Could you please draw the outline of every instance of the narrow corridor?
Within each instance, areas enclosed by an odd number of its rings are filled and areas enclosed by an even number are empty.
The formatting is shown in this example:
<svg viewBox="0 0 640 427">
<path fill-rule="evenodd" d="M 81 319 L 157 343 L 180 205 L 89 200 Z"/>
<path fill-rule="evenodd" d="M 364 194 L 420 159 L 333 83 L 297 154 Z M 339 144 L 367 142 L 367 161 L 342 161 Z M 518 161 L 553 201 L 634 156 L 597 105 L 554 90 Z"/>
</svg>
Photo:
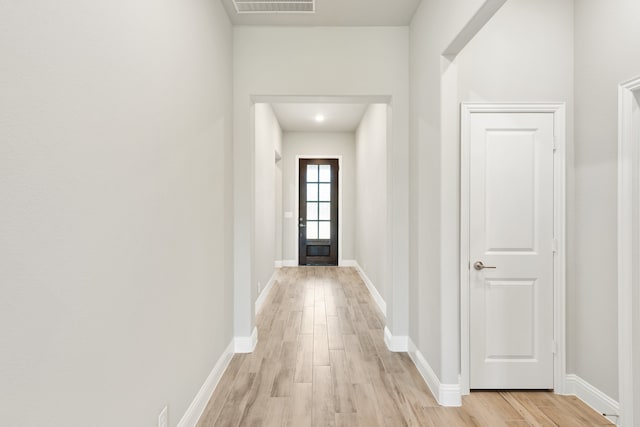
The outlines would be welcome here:
<svg viewBox="0 0 640 427">
<path fill-rule="evenodd" d="M 559 396 L 546 392 L 475 392 L 464 398 L 462 408 L 445 408 L 438 405 L 407 353 L 392 353 L 387 350 L 383 338 L 384 319 L 355 269 L 332 267 L 281 268 L 278 278 L 257 319 L 259 341 L 253 354 L 236 354 L 221 380 L 197 427 L 222 426 L 419 426 L 438 427 L 475 426 L 491 427 L 542 426 L 602 426 L 611 424 L 575 397 Z"/>
</svg>

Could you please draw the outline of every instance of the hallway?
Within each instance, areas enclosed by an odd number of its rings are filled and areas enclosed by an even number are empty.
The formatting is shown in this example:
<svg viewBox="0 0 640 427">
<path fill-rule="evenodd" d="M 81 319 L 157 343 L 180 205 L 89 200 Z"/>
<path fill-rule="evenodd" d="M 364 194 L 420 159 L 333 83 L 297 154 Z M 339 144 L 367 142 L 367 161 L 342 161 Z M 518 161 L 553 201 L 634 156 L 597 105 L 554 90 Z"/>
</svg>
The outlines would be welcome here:
<svg viewBox="0 0 640 427">
<path fill-rule="evenodd" d="M 407 353 L 389 353 L 383 339 L 384 320 L 355 269 L 331 267 L 281 268 L 277 281 L 257 318 L 259 341 L 254 353 L 235 355 L 215 391 L 197 427 L 222 426 L 400 426 L 407 425 L 437 427 L 474 426 L 498 427 L 503 426 L 597 426 L 612 425 L 574 396 L 560 396 L 544 392 L 476 392 L 463 398 L 463 408 L 446 408 L 438 406 Z"/>
</svg>

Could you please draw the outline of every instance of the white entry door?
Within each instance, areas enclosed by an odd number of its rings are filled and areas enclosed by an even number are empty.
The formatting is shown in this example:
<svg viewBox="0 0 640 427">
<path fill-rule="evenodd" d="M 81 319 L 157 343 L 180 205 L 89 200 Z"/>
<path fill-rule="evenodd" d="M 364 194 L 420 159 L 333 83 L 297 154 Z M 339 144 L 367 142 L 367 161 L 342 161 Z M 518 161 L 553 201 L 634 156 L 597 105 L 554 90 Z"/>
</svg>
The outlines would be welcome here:
<svg viewBox="0 0 640 427">
<path fill-rule="evenodd" d="M 554 285 L 553 281 L 554 233 L 554 113 L 470 113 L 469 124 L 469 300 L 469 384 L 471 389 L 554 389 Z"/>
</svg>

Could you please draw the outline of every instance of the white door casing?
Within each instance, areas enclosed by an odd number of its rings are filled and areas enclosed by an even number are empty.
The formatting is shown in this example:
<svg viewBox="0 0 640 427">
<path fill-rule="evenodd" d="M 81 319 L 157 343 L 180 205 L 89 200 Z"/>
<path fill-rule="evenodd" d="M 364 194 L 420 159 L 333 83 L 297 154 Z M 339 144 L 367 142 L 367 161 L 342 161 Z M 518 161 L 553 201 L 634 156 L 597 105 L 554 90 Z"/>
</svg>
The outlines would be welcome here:
<svg viewBox="0 0 640 427">
<path fill-rule="evenodd" d="M 640 304 L 640 269 L 638 261 L 640 257 L 640 76 L 619 85 L 618 176 L 618 314 L 618 332 L 620 427 L 632 427 L 640 417 L 640 326 L 638 311 Z"/>
<path fill-rule="evenodd" d="M 563 208 L 563 170 L 558 163 L 556 136 L 563 130 L 557 123 L 561 119 L 562 105 L 494 105 L 463 104 L 462 150 L 461 283 L 462 390 L 467 393 L 471 389 L 555 389 L 560 392 L 562 382 L 554 375 L 565 369 L 554 356 L 559 338 L 564 332 L 564 312 L 559 308 L 564 297 L 563 263 L 558 252 L 563 246 Z M 474 269 L 476 261 L 495 268 Z"/>
</svg>

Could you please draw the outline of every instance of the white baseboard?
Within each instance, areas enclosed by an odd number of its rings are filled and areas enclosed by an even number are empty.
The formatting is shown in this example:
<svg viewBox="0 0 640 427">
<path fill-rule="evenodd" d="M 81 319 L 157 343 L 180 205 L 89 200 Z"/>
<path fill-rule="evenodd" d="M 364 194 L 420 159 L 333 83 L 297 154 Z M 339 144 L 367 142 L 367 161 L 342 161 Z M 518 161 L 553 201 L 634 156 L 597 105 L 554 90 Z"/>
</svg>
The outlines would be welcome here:
<svg viewBox="0 0 640 427">
<path fill-rule="evenodd" d="M 219 358 L 189 407 L 176 427 L 196 427 L 196 426 L 210 399 L 221 378 L 233 356 L 234 348 L 234 341 L 232 340 Z"/>
<path fill-rule="evenodd" d="M 267 284 L 262 290 L 258 296 L 254 305 L 255 313 L 257 315 L 261 309 L 269 294 L 276 281 L 278 271 L 276 269 L 272 275 Z"/>
<path fill-rule="evenodd" d="M 461 388 L 459 384 L 442 384 L 439 379 L 422 354 L 417 348 L 411 339 L 408 340 L 409 351 L 409 355 L 434 396 L 440 405 L 450 407 L 458 407 L 462 405 L 462 401 Z"/>
<path fill-rule="evenodd" d="M 298 261 L 296 260 L 282 260 L 282 266 L 285 267 L 297 267 L 298 265 Z"/>
<path fill-rule="evenodd" d="M 281 260 L 277 260 L 275 261 L 274 262 L 274 268 L 279 269 L 280 267 L 281 269 L 283 265 L 283 261 Z"/>
<path fill-rule="evenodd" d="M 358 265 L 357 261 L 353 260 L 344 260 L 344 259 L 339 261 L 339 266 L 342 267 L 353 267 L 357 268 L 358 266 Z"/>
<path fill-rule="evenodd" d="M 257 345 L 258 337 L 257 328 L 254 327 L 253 331 L 251 336 L 245 337 L 234 337 L 234 353 L 252 353 Z"/>
<path fill-rule="evenodd" d="M 386 318 L 386 303 L 376 288 L 366 274 L 357 261 L 353 261 L 354 265 L 353 265 L 356 269 L 369 291 L 377 305 L 380 310 Z"/>
<path fill-rule="evenodd" d="M 389 351 L 396 352 L 408 352 L 409 349 L 408 344 L 408 336 L 396 336 L 392 335 L 391 331 L 385 325 L 384 332 L 384 340 L 387 347 Z"/>
<path fill-rule="evenodd" d="M 573 374 L 568 374 L 565 378 L 565 386 L 566 394 L 574 395 L 596 411 L 601 414 L 609 414 L 618 415 L 620 407 L 619 403 L 595 387 L 578 376 Z M 617 417 L 610 417 L 609 420 L 615 424 L 617 420 Z"/>
</svg>

